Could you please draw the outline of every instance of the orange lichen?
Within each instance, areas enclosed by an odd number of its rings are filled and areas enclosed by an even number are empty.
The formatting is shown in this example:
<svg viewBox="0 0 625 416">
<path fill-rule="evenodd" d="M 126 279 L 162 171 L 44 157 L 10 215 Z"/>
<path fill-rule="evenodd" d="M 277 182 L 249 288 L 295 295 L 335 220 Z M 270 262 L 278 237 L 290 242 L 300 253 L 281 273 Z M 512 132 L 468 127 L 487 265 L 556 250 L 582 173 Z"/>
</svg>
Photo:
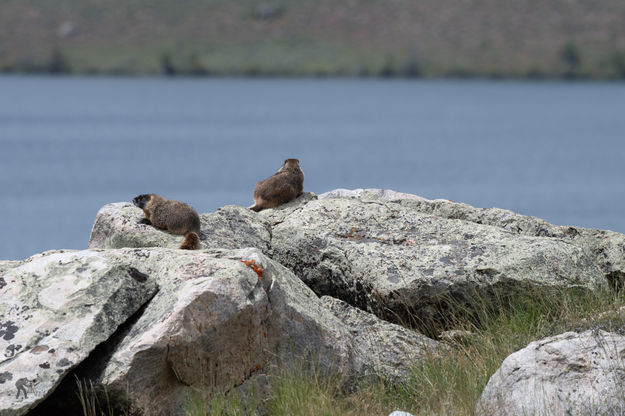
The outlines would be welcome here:
<svg viewBox="0 0 625 416">
<path fill-rule="evenodd" d="M 254 259 L 246 261 L 242 260 L 240 261 L 245 264 L 249 267 L 257 274 L 259 279 L 262 277 L 263 271 L 258 265 L 256 265 Z"/>
</svg>

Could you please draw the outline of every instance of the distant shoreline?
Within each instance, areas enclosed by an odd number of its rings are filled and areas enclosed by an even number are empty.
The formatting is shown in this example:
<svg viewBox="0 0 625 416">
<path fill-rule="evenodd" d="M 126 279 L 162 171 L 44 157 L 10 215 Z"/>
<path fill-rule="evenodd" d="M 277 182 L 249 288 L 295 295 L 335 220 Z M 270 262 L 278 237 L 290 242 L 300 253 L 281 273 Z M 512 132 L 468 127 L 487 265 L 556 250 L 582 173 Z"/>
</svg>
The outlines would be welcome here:
<svg viewBox="0 0 625 416">
<path fill-rule="evenodd" d="M 576 82 L 597 82 L 620 83 L 625 82 L 625 77 L 577 76 L 554 75 L 534 76 L 509 76 L 477 73 L 473 74 L 459 74 L 451 73 L 446 75 L 430 76 L 419 76 L 399 74 L 385 75 L 369 75 L 347 74 L 339 72 L 335 73 L 305 73 L 259 72 L 251 74 L 240 72 L 199 74 L 184 72 L 170 74 L 155 72 L 92 71 L 84 72 L 25 71 L 17 70 L 0 70 L 0 76 L 49 77 L 79 78 L 83 77 L 104 78 L 159 78 L 182 79 L 317 79 L 321 80 L 325 79 L 398 80 L 436 80 L 497 81 Z"/>
<path fill-rule="evenodd" d="M 312 78 L 343 77 L 358 78 L 554 80 L 625 80 L 625 3 L 621 0 L 603 0 L 593 3 L 565 0 L 503 2 L 495 0 L 469 0 L 462 2 L 451 0 L 395 1 L 366 0 L 302 2 L 291 0 L 189 1 L 181 2 L 166 0 L 155 3 L 147 0 L 98 2 L 66 0 L 60 8 L 44 2 L 5 2 L 0 13 L 0 72 L 5 73 L 145 76 L 150 75 L 228 77 L 303 77 Z"/>
</svg>

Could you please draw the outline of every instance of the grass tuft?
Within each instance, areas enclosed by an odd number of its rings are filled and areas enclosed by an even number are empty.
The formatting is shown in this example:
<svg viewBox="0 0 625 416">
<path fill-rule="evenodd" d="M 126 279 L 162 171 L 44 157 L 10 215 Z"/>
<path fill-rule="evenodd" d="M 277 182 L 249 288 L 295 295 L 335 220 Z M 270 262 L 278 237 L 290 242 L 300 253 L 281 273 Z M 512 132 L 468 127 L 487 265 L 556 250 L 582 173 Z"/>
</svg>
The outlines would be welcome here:
<svg viewBox="0 0 625 416">
<path fill-rule="evenodd" d="M 298 416 L 311 415 L 386 415 L 395 410 L 404 410 L 416 415 L 474 415 L 476 402 L 489 379 L 506 357 L 535 340 L 573 330 L 600 329 L 625 334 L 625 298 L 622 292 L 611 291 L 598 294 L 582 291 L 549 290 L 528 288 L 522 292 L 504 296 L 492 292 L 487 296 L 477 294 L 459 301 L 448 300 L 446 307 L 449 317 L 442 327 L 467 331 L 474 335 L 452 343 L 449 352 L 444 355 L 432 354 L 422 362 L 415 363 L 411 376 L 401 384 L 393 384 L 380 380 L 370 380 L 358 386 L 346 385 L 344 376 L 321 371 L 316 365 L 309 363 L 274 369 L 269 374 L 270 394 L 262 403 L 254 391 L 225 393 L 194 390 L 190 395 L 186 409 L 189 416 L 254 415 Z M 79 384 L 79 394 L 86 416 L 112 416 L 112 413 L 95 413 L 93 385 Z"/>
</svg>

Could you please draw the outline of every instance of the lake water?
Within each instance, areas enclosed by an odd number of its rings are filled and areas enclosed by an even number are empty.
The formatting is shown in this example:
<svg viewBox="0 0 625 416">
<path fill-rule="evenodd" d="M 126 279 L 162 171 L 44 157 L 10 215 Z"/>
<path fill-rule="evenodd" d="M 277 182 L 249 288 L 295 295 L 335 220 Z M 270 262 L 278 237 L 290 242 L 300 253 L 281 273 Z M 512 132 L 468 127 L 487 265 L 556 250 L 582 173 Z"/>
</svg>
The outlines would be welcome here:
<svg viewBox="0 0 625 416">
<path fill-rule="evenodd" d="M 625 231 L 625 83 L 601 83 L 315 79 L 214 79 L 1 77 L 0 87 L 0 259 L 20 259 L 51 248 L 86 248 L 95 214 L 105 203 L 131 200 L 136 194 L 153 192 L 187 202 L 203 213 L 227 204 L 250 206 L 255 182 L 274 173 L 288 157 L 298 157 L 306 175 L 305 190 L 320 193 L 337 188 L 388 188 L 432 198 L 452 199 L 480 207 L 495 206 L 546 219 L 554 223 Z"/>
</svg>

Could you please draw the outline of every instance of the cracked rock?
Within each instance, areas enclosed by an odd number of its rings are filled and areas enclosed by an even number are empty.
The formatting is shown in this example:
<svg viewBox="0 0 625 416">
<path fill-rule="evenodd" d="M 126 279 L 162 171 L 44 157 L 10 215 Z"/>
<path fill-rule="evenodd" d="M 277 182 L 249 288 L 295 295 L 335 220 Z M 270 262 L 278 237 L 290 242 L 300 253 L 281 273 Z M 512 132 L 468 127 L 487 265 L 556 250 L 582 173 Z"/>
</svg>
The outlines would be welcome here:
<svg viewBox="0 0 625 416">
<path fill-rule="evenodd" d="M 0 415 L 23 415 L 51 393 L 65 376 L 99 344 L 104 341 L 129 317 L 154 295 L 157 289 L 155 279 L 149 278 L 140 282 L 128 275 L 128 268 L 131 264 L 142 269 L 142 261 L 130 253 L 126 255 L 91 251 L 50 251 L 32 257 L 22 262 L 3 263 L 0 267 L 2 284 L 0 288 L 0 347 L 3 353 L 0 363 Z"/>
<path fill-rule="evenodd" d="M 255 213 L 242 207 L 228 206 L 212 213 L 202 215 L 202 248 L 235 248 L 254 247 L 291 270 L 319 296 L 328 295 L 387 319 L 401 321 L 417 315 L 425 321 L 439 319 L 448 299 L 465 302 L 476 297 L 511 296 L 530 287 L 559 289 L 578 288 L 595 291 L 608 287 L 622 287 L 625 280 L 625 236 L 614 232 L 551 225 L 542 220 L 495 208 L 480 209 L 446 200 L 430 200 L 414 195 L 379 189 L 337 190 L 318 196 L 308 193 L 285 205 Z M 158 246 L 175 248 L 182 238 L 138 223 L 142 215 L 139 209 L 122 203 L 106 205 L 99 213 L 93 228 L 90 247 Z"/>
<path fill-rule="evenodd" d="M 257 249 L 190 251 L 154 248 L 109 250 L 117 255 L 128 252 L 141 253 L 147 260 L 144 269 L 146 273 L 157 278 L 160 290 L 132 322 L 82 368 L 79 377 L 93 380 L 98 388 L 106 388 L 112 403 L 138 413 L 153 415 L 184 415 L 189 396 L 195 392 L 220 391 L 225 392 L 247 387 L 256 380 L 262 380 L 272 367 L 296 367 L 313 362 L 323 372 L 341 374 L 349 384 L 371 377 L 393 380 L 403 377 L 428 354 L 445 351 L 445 346 L 414 332 L 386 322 L 335 299 L 326 298 L 322 301 L 289 270 L 265 256 Z M 68 395 L 75 393 L 71 383 Z M 54 402 L 63 403 L 62 399 L 54 398 Z"/>
</svg>

